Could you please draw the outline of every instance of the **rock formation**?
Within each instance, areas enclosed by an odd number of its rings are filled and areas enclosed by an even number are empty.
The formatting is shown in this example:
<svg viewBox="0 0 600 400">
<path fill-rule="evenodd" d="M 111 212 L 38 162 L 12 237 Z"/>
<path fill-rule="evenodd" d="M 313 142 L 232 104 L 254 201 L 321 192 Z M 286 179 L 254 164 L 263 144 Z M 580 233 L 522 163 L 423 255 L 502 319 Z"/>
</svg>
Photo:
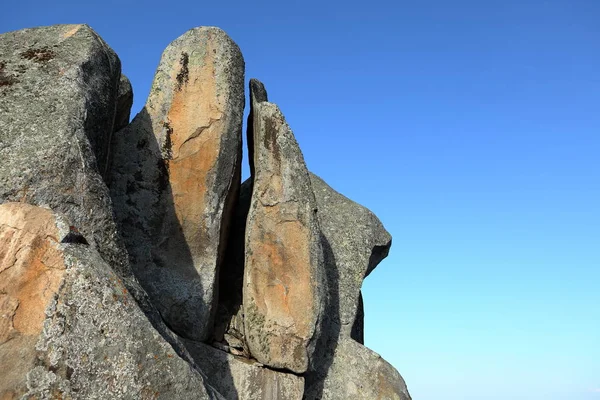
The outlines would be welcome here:
<svg viewBox="0 0 600 400">
<path fill-rule="evenodd" d="M 133 95 L 129 80 L 121 74 L 119 58 L 94 31 L 85 25 L 59 25 L 0 34 L 0 308 L 0 398 L 221 399 L 411 399 L 403 379 L 393 367 L 363 345 L 362 281 L 388 253 L 392 239 L 379 220 L 367 209 L 342 196 L 309 171 L 292 132 L 278 106 L 269 102 L 264 84 L 250 80 L 250 112 L 247 130 L 251 176 L 241 187 L 241 149 L 244 102 L 244 61 L 238 46 L 218 27 L 193 28 L 170 44 L 162 55 L 146 105 L 130 124 L 129 118 Z"/>
</svg>

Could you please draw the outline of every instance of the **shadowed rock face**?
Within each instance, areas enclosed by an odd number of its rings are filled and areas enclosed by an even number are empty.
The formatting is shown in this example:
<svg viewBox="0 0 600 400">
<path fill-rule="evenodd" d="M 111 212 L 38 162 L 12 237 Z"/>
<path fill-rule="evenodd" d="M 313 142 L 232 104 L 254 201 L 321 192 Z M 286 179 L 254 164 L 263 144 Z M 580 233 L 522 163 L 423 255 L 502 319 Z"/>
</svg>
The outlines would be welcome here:
<svg viewBox="0 0 600 400">
<path fill-rule="evenodd" d="M 136 274 L 170 327 L 183 337 L 204 341 L 210 335 L 218 294 L 218 269 L 222 260 L 234 201 L 240 186 L 241 132 L 244 101 L 244 62 L 238 46 L 219 28 L 198 28 L 187 32 L 168 46 L 162 56 L 146 106 L 130 125 L 115 135 L 114 156 L 111 184 L 112 196 Z"/>
<path fill-rule="evenodd" d="M 63 244 L 70 233 L 69 220 L 47 209 L 21 203 L 0 204 L 0 307 L 0 360 L 4 370 L 0 377 L 0 399 L 31 398 L 98 398 L 115 398 L 216 399 L 221 398 L 213 389 L 204 385 L 203 377 L 178 355 L 151 325 L 119 278 L 102 259 L 97 251 L 84 244 Z"/>
<path fill-rule="evenodd" d="M 322 312 L 324 268 L 314 196 L 311 189 L 309 176 L 301 153 L 292 133 L 277 106 L 271 103 L 263 102 L 254 105 L 253 113 L 254 159 L 255 173 L 253 191 L 246 227 L 246 251 L 243 296 L 246 338 L 250 352 L 257 360 L 272 367 L 286 369 L 298 373 L 306 372 L 315 346 L 319 320 Z"/>
</svg>

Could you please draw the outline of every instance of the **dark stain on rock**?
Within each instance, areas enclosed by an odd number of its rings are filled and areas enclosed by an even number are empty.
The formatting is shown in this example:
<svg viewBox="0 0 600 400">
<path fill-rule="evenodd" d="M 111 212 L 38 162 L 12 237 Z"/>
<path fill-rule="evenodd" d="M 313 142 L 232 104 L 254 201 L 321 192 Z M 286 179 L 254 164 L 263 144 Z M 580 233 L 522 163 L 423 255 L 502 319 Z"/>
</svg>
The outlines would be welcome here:
<svg viewBox="0 0 600 400">
<path fill-rule="evenodd" d="M 280 155 L 280 151 L 279 146 L 277 142 L 277 135 L 278 131 L 276 122 L 273 119 L 269 118 L 265 121 L 265 130 L 263 139 L 263 143 L 265 147 L 271 151 L 275 160 L 281 161 Z"/>
<path fill-rule="evenodd" d="M 157 184 L 159 192 L 163 192 L 168 189 L 170 185 L 169 178 L 168 162 L 164 160 L 159 158 L 157 161 L 158 175 L 157 180 Z"/>
<path fill-rule="evenodd" d="M 171 137 L 173 133 L 173 129 L 168 122 L 164 121 L 162 126 L 166 128 L 165 140 L 162 147 L 162 154 L 164 159 L 167 160 L 171 160 L 172 158 L 172 142 Z"/>
<path fill-rule="evenodd" d="M 146 147 L 148 143 L 147 139 L 143 138 L 137 143 L 136 147 L 141 150 L 142 149 Z"/>
<path fill-rule="evenodd" d="M 14 76 L 8 75 L 5 73 L 6 63 L 2 61 L 0 61 L 0 87 L 7 87 L 19 82 Z"/>
<path fill-rule="evenodd" d="M 135 193 L 136 191 L 136 186 L 134 182 L 130 181 L 129 180 L 126 186 L 126 194 L 131 195 Z"/>
<path fill-rule="evenodd" d="M 181 90 L 181 87 L 189 81 L 189 70 L 188 66 L 189 62 L 189 57 L 188 53 L 184 52 L 183 52 L 180 59 L 180 65 L 181 67 L 179 72 L 176 77 L 177 82 L 178 90 Z"/>
<path fill-rule="evenodd" d="M 11 76 L 5 76 L 0 74 L 0 87 L 3 87 L 10 86 L 14 84 L 19 82 L 18 80 Z"/>
<path fill-rule="evenodd" d="M 51 60 L 56 56 L 55 52 L 47 47 L 41 47 L 43 48 L 31 49 L 25 51 L 20 54 L 22 58 L 34 61 L 34 62 L 43 63 L 47 62 Z"/>
<path fill-rule="evenodd" d="M 61 243 L 81 244 L 85 245 L 89 245 L 89 244 L 85 238 L 79 231 L 75 226 L 70 226 L 69 229 L 69 233 L 62 239 Z"/>
</svg>

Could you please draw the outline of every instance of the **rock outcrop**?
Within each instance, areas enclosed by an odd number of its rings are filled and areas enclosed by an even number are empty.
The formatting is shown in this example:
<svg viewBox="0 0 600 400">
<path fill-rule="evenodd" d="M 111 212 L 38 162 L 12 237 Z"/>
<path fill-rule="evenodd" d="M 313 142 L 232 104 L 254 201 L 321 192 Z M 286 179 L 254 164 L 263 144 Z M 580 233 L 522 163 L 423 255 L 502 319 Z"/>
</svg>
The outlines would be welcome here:
<svg viewBox="0 0 600 400">
<path fill-rule="evenodd" d="M 187 32 L 168 46 L 160 61 L 146 105 L 130 125 L 115 134 L 113 147 L 114 157 L 110 185 L 118 221 L 129 251 L 134 272 L 169 326 L 180 335 L 194 340 L 206 340 L 210 335 L 218 297 L 218 270 L 224 256 L 229 224 L 241 179 L 241 135 L 244 101 L 244 61 L 236 44 L 219 28 L 197 28 Z"/>
<path fill-rule="evenodd" d="M 260 362 L 272 367 L 300 373 L 306 372 L 315 348 L 323 306 L 324 263 L 314 197 L 307 168 L 298 145 L 281 112 L 275 104 L 253 100 L 253 155 L 254 161 L 253 192 L 246 227 L 244 283 L 243 291 L 244 327 L 250 354 Z"/>
<path fill-rule="evenodd" d="M 337 192 L 308 170 L 298 144 L 280 109 L 269 101 L 263 83 L 251 79 L 247 137 L 251 176 L 241 187 L 241 134 L 244 105 L 244 60 L 236 44 L 220 28 L 193 28 L 170 44 L 162 55 L 146 105 L 129 124 L 133 92 L 129 80 L 121 74 L 119 58 L 101 38 L 86 25 L 60 25 L 0 34 L 0 303 L 0 399 L 32 398 L 191 399 L 411 399 L 403 379 L 391 365 L 363 345 L 364 317 L 360 290 L 363 280 L 389 252 L 391 237 L 374 214 Z"/>
</svg>

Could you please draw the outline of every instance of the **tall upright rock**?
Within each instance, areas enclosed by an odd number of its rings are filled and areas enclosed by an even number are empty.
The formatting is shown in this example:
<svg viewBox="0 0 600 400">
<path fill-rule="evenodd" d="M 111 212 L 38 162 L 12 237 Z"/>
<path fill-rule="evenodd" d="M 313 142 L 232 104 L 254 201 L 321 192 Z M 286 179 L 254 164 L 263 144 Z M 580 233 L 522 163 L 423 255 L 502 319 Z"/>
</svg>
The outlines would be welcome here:
<svg viewBox="0 0 600 400">
<path fill-rule="evenodd" d="M 274 103 L 255 101 L 257 96 L 253 89 L 251 93 L 253 108 L 252 118 L 254 173 L 252 195 L 246 228 L 246 251 L 243 294 L 244 320 L 246 339 L 251 355 L 261 362 L 272 367 L 302 373 L 306 371 L 312 358 L 320 329 L 319 324 L 323 311 L 324 265 L 314 195 L 311 188 L 309 175 L 302 154 L 294 137 L 281 112 Z"/>
<path fill-rule="evenodd" d="M 221 30 L 210 26 L 190 30 L 170 44 L 163 53 L 146 105 L 130 125 L 115 134 L 113 150 L 114 156 L 110 184 L 118 221 L 125 238 L 134 271 L 168 325 L 181 336 L 196 340 L 205 340 L 210 336 L 218 295 L 218 271 L 224 255 L 229 223 L 240 183 L 241 159 L 241 136 L 244 102 L 244 62 L 239 47 Z"/>
</svg>

